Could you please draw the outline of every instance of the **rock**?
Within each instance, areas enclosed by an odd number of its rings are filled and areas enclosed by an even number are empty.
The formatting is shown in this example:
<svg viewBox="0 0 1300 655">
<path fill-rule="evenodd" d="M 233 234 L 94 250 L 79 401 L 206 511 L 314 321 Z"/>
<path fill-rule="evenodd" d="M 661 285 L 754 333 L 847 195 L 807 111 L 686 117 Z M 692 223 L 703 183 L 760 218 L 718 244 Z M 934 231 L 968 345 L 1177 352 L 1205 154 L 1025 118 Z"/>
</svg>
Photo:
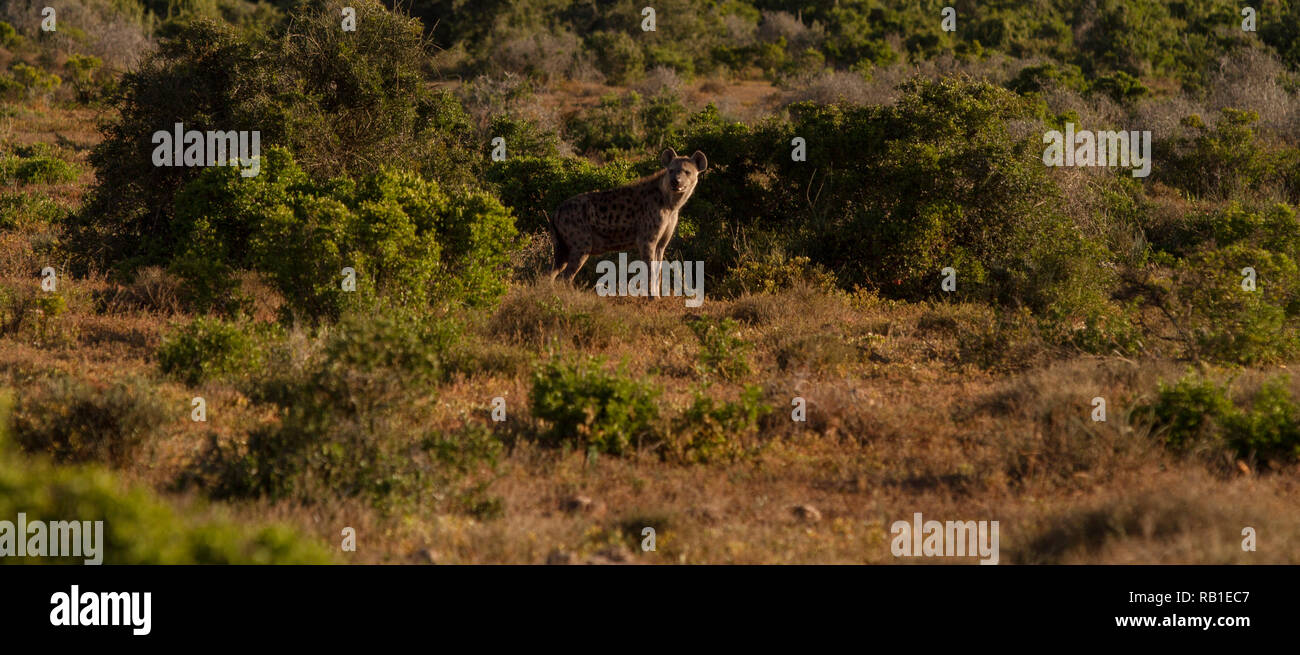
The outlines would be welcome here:
<svg viewBox="0 0 1300 655">
<path fill-rule="evenodd" d="M 615 546 L 603 550 L 592 556 L 588 562 L 590 564 L 622 564 L 629 563 L 632 559 L 632 555 L 626 548 L 619 546 Z"/>
<path fill-rule="evenodd" d="M 546 560 L 547 565 L 569 565 L 574 563 L 575 559 L 574 554 L 566 551 L 557 550 L 551 553 Z"/>
<path fill-rule="evenodd" d="M 566 511 L 573 512 L 582 511 L 584 512 L 589 510 L 593 504 L 592 499 L 586 496 L 580 495 L 576 495 L 564 501 L 563 506 Z"/>
<path fill-rule="evenodd" d="M 580 513 L 598 516 L 603 514 L 605 507 L 603 503 L 597 502 L 588 496 L 580 495 L 575 495 L 565 500 L 561 505 L 566 512 L 573 513 Z"/>
<path fill-rule="evenodd" d="M 811 523 L 820 521 L 822 517 L 821 512 L 811 505 L 804 504 L 792 507 L 791 510 L 795 517 L 803 521 Z"/>
</svg>

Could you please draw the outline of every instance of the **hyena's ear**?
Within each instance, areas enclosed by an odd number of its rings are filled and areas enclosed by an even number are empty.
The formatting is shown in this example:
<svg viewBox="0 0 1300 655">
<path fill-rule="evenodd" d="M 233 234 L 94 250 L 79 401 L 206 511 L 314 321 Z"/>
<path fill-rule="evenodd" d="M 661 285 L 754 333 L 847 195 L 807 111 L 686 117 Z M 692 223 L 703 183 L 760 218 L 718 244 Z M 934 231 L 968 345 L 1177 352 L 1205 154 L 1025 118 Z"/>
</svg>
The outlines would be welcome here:
<svg viewBox="0 0 1300 655">
<path fill-rule="evenodd" d="M 678 157 L 678 156 L 674 149 L 668 148 L 662 152 L 660 157 L 662 166 L 666 168 L 672 161 Z"/>
<path fill-rule="evenodd" d="M 708 163 L 705 155 L 702 151 L 698 150 L 693 153 L 691 158 L 696 167 L 698 172 L 703 172 L 707 167 Z"/>
</svg>

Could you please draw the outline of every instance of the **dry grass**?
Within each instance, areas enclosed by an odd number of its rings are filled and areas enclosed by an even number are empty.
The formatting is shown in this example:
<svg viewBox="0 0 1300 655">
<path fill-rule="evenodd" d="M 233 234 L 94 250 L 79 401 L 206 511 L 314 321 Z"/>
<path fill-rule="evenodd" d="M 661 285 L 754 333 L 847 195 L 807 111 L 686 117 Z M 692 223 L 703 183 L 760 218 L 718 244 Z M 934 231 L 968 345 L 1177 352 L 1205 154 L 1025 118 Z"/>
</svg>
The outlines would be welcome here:
<svg viewBox="0 0 1300 655">
<path fill-rule="evenodd" d="M 961 361 L 959 334 L 991 319 L 987 309 L 957 305 L 916 306 L 853 301 L 805 290 L 707 303 L 696 311 L 675 302 L 596 298 L 593 293 L 542 284 L 515 286 L 497 311 L 470 320 L 471 361 L 491 361 L 492 353 L 507 364 L 480 366 L 440 387 L 432 424 L 450 428 L 486 415 L 491 397 L 506 397 L 516 437 L 488 490 L 504 504 L 504 515 L 491 520 L 415 507 L 392 514 L 350 501 L 325 499 L 309 507 L 253 500 L 233 505 L 239 517 L 290 520 L 332 542 L 344 525 L 357 528 L 362 539 L 355 561 L 461 563 L 575 561 L 626 561 L 650 563 L 897 563 L 889 549 L 889 524 L 918 512 L 939 519 L 1000 521 L 1004 562 L 1298 562 L 1286 539 L 1300 536 L 1300 519 L 1291 511 L 1297 492 L 1295 469 L 1261 475 L 1168 454 L 1127 413 L 1161 381 L 1182 373 L 1176 362 L 1066 357 L 1015 375 L 995 374 Z M 576 351 L 606 356 L 665 387 L 665 412 L 684 408 L 696 379 L 697 345 L 684 320 L 695 314 L 738 319 L 741 338 L 754 345 L 752 375 L 735 382 L 716 382 L 710 394 L 732 398 L 742 383 L 760 383 L 776 411 L 762 423 L 760 451 L 750 459 L 709 465 L 677 465 L 647 454 L 623 459 L 541 448 L 528 440 L 528 376 L 534 362 Z M 78 326 L 74 343 L 47 347 L 7 337 L 0 341 L 0 376 L 22 392 L 24 378 L 54 369 L 100 381 L 134 373 L 159 379 L 161 392 L 182 399 L 203 394 L 210 409 L 209 424 L 193 424 L 183 402 L 146 459 L 125 467 L 126 476 L 170 490 L 212 437 L 235 441 L 275 415 L 229 386 L 213 383 L 190 389 L 159 377 L 151 354 L 170 318 L 151 306 L 111 312 L 81 302 L 65 318 Z M 822 363 L 780 363 L 798 335 L 825 335 L 801 346 Z M 1243 553 L 1237 545 L 1245 525 L 1266 534 L 1257 553 Z M 657 552 L 639 553 L 640 525 L 657 528 Z M 790 398 L 807 399 L 808 422 L 789 420 Z M 1090 421 L 1092 397 L 1108 398 L 1108 421 Z M 799 517 L 793 507 L 816 507 L 820 520 Z M 103 282 L 71 281 L 79 289 Z M 1247 387 L 1265 373 L 1244 376 Z"/>
</svg>

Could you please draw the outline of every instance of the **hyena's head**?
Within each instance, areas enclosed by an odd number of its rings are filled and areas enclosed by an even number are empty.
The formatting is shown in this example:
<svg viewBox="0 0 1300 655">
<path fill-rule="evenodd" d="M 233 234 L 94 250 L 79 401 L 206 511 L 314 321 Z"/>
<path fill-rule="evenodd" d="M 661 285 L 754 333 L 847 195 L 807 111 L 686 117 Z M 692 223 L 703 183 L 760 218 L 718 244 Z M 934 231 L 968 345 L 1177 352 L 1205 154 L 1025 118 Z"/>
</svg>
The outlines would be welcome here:
<svg viewBox="0 0 1300 655">
<path fill-rule="evenodd" d="M 692 192 L 698 182 L 699 176 L 707 167 L 707 159 L 703 152 L 697 150 L 689 157 L 681 157 L 671 147 L 661 154 L 661 162 L 667 171 L 661 181 L 666 191 L 676 194 L 688 194 Z"/>
</svg>

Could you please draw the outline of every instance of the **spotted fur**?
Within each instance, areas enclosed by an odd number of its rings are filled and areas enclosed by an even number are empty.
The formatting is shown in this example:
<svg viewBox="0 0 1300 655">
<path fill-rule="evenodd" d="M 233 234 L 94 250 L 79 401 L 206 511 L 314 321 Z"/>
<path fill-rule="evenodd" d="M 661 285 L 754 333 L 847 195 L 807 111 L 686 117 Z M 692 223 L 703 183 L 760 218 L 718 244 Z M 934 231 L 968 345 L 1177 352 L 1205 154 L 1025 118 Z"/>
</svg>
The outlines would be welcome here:
<svg viewBox="0 0 1300 655">
<path fill-rule="evenodd" d="M 666 248 L 674 233 L 681 208 L 693 193 L 700 175 L 707 167 L 707 158 L 698 149 L 691 157 L 681 157 L 671 148 L 661 154 L 662 170 L 628 185 L 616 189 L 584 193 L 568 199 L 559 206 L 550 224 L 555 246 L 551 280 L 562 274 L 570 283 L 590 256 L 635 248 L 643 262 L 662 262 Z M 659 295 L 659 283 L 651 276 L 651 295 Z"/>
</svg>

